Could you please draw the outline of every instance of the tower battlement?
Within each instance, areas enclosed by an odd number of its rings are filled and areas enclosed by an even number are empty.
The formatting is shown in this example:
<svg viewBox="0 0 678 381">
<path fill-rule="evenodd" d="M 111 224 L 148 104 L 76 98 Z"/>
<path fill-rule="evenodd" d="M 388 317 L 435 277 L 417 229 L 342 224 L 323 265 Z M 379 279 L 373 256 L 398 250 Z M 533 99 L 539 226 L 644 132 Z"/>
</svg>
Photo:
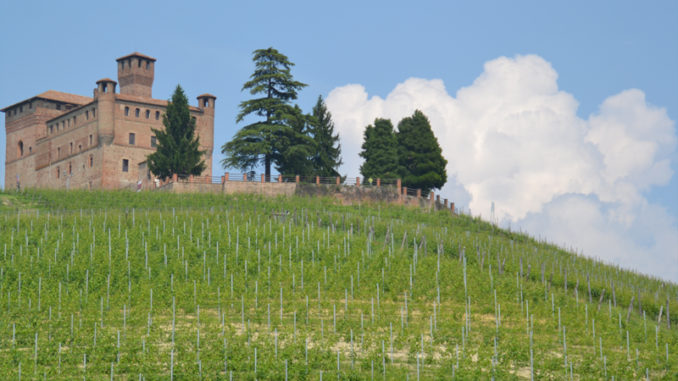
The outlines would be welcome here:
<svg viewBox="0 0 678 381">
<path fill-rule="evenodd" d="M 121 57 L 116 60 L 118 64 L 118 82 L 120 86 L 120 93 L 151 98 L 152 96 L 152 87 L 154 79 L 154 67 L 156 59 L 136 52 L 131 54 Z"/>
</svg>

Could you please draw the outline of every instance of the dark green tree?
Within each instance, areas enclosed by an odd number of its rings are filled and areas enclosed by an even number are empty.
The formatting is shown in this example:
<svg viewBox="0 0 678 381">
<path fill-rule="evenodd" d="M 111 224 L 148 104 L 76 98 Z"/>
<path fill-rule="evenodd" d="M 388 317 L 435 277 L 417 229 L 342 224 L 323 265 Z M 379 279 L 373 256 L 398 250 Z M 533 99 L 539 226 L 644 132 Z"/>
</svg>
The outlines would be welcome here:
<svg viewBox="0 0 678 381">
<path fill-rule="evenodd" d="M 398 160 L 397 151 L 398 153 L 397 141 L 391 120 L 376 118 L 373 125 L 368 125 L 364 132 L 364 139 L 360 156 L 365 160 L 360 168 L 361 173 L 365 179 L 372 178 L 394 178 L 398 176 Z"/>
<path fill-rule="evenodd" d="M 247 125 L 240 129 L 231 141 L 224 144 L 221 151 L 225 156 L 221 164 L 226 168 L 231 167 L 245 170 L 252 168 L 258 164 L 264 164 L 266 179 L 270 178 L 272 164 L 276 164 L 275 159 L 280 157 L 287 148 L 280 139 L 285 135 L 290 133 L 289 116 L 295 112 L 289 103 L 297 98 L 297 92 L 307 85 L 294 80 L 290 70 L 294 64 L 283 54 L 271 47 L 267 49 L 261 49 L 253 51 L 253 60 L 255 64 L 255 70 L 248 81 L 244 84 L 242 90 L 249 90 L 250 94 L 260 97 L 241 102 L 239 106 L 240 111 L 236 119 L 237 124 L 249 116 L 254 116 L 262 119 Z"/>
<path fill-rule="evenodd" d="M 316 145 L 316 148 L 312 158 L 313 165 L 316 175 L 324 177 L 334 177 L 339 176 L 338 167 L 342 164 L 341 153 L 341 147 L 339 143 L 339 136 L 334 131 L 334 125 L 331 117 L 331 113 L 328 111 L 322 96 L 319 96 L 317 102 L 312 111 L 311 128 L 310 132 Z"/>
<path fill-rule="evenodd" d="M 401 177 L 403 186 L 421 189 L 424 194 L 428 194 L 431 189 L 440 188 L 446 183 L 447 179 L 446 169 L 447 161 L 442 155 L 442 151 L 432 130 L 428 119 L 421 111 L 416 110 L 412 116 L 402 119 L 398 125 L 398 130 L 396 134 L 398 145 L 398 172 Z"/>
<path fill-rule="evenodd" d="M 195 119 L 190 115 L 187 97 L 179 84 L 177 86 L 162 118 L 164 129 L 151 129 L 157 138 L 157 150 L 147 157 L 150 171 L 156 176 L 162 178 L 170 177 L 175 174 L 182 178 L 192 175 L 199 175 L 207 168 L 202 156 L 206 152 L 199 149 L 199 139 L 195 132 Z"/>
<path fill-rule="evenodd" d="M 283 175 L 294 175 L 309 176 L 314 175 L 314 168 L 312 158 L 317 149 L 316 144 L 309 134 L 311 127 L 310 122 L 313 118 L 305 113 L 296 105 L 290 109 L 291 113 L 281 115 L 285 122 L 289 126 L 278 138 L 277 144 L 286 148 L 276 153 L 273 158 L 276 163 L 276 170 Z"/>
</svg>

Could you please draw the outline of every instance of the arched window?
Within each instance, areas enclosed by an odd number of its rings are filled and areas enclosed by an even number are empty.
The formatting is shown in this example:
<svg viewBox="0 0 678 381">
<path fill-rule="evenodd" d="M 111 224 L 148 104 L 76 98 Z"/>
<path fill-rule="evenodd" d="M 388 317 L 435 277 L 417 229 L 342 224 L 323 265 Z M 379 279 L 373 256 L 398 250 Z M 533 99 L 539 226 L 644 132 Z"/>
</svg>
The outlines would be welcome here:
<svg viewBox="0 0 678 381">
<path fill-rule="evenodd" d="M 124 111 L 124 115 L 127 116 L 129 116 L 129 107 L 125 107 Z"/>
<path fill-rule="evenodd" d="M 139 117 L 140 115 L 140 110 L 141 109 L 137 108 L 135 110 L 135 117 Z"/>
<path fill-rule="evenodd" d="M 18 143 L 18 157 L 22 157 L 24 154 L 24 146 L 23 141 L 20 140 Z"/>
<path fill-rule="evenodd" d="M 157 111 L 155 113 L 155 119 L 158 120 L 160 119 L 160 113 L 161 112 Z"/>
<path fill-rule="evenodd" d="M 148 119 L 150 118 L 150 110 L 147 109 L 145 112 L 145 118 Z"/>
</svg>

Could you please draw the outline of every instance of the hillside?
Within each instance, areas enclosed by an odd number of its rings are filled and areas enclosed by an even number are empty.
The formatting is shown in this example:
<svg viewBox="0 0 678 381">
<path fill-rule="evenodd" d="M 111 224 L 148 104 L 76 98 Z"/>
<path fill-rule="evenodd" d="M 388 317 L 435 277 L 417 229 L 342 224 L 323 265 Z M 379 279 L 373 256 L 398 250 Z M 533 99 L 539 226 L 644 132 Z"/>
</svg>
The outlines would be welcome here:
<svg viewBox="0 0 678 381">
<path fill-rule="evenodd" d="M 238 379 L 501 379 L 558 379 L 678 379 L 678 286 L 597 262 L 467 216 L 385 204 L 342 206 L 327 198 L 263 198 L 247 196 L 182 195 L 145 192 L 30 191 L 2 194 L 0 211 L 0 373 L 6 379 Z"/>
</svg>

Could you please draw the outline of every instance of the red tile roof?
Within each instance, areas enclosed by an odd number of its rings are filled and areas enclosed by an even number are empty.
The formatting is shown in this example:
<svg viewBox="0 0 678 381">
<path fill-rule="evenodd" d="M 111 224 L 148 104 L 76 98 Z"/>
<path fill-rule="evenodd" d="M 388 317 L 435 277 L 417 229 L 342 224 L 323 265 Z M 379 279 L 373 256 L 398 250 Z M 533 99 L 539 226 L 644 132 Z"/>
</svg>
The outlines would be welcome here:
<svg viewBox="0 0 678 381">
<path fill-rule="evenodd" d="M 79 105 L 83 105 L 92 102 L 93 99 L 89 97 L 66 93 L 53 90 L 49 90 L 30 98 L 21 101 L 6 107 L 0 110 L 0 111 L 4 112 L 9 109 L 22 103 L 36 99 L 44 99 L 73 104 Z"/>
<path fill-rule="evenodd" d="M 129 58 L 134 57 L 138 57 L 142 58 L 155 62 L 156 60 L 155 58 L 142 54 L 138 52 L 134 52 L 134 53 L 129 54 L 116 59 L 116 61 L 120 61 Z"/>
</svg>

